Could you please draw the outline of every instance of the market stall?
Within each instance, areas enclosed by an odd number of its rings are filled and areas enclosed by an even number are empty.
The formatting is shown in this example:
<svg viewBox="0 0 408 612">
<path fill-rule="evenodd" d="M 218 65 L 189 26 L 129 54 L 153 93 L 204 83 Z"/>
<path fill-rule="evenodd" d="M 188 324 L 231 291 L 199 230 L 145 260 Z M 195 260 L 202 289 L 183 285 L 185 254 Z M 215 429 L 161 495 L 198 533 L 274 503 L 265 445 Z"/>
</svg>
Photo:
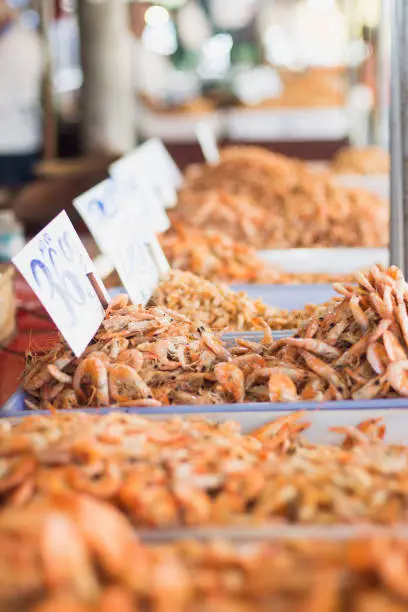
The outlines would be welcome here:
<svg viewBox="0 0 408 612">
<path fill-rule="evenodd" d="M 92 236 L 92 246 L 79 235 L 65 211 L 59 212 L 14 257 L 19 334 L 1 353 L 1 397 L 11 392 L 0 411 L 0 551 L 0 609 L 33 612 L 107 612 L 111 610 L 166 612 L 342 610 L 403 612 L 408 606 L 407 576 L 408 376 L 408 270 L 404 220 L 405 194 L 405 56 L 408 2 L 394 2 L 392 91 L 391 158 L 378 147 L 346 147 L 333 161 L 317 167 L 252 144 L 223 146 L 217 126 L 207 122 L 198 136 L 207 162 L 192 163 L 181 173 L 165 145 L 156 137 L 116 157 L 106 173 L 73 197 L 73 206 Z"/>
</svg>

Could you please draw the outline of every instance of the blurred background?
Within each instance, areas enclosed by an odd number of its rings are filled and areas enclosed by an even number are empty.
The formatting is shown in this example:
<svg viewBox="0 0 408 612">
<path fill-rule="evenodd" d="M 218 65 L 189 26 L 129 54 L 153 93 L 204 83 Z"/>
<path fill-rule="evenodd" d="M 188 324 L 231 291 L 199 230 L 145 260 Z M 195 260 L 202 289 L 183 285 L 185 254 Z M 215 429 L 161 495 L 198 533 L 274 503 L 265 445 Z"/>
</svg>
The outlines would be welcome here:
<svg viewBox="0 0 408 612">
<path fill-rule="evenodd" d="M 257 144 L 288 155 L 311 160 L 329 160 L 346 144 L 361 146 L 376 144 L 388 147 L 389 28 L 388 0 L 371 0 L 163 0 L 159 2 L 122 2 L 111 0 L 0 0 L 0 207 L 14 209 L 19 220 L 29 227 L 41 226 L 63 208 L 69 207 L 71 199 L 105 176 L 108 163 L 146 138 L 161 137 L 181 169 L 203 158 L 194 133 L 197 121 L 207 119 L 221 144 Z"/>
</svg>

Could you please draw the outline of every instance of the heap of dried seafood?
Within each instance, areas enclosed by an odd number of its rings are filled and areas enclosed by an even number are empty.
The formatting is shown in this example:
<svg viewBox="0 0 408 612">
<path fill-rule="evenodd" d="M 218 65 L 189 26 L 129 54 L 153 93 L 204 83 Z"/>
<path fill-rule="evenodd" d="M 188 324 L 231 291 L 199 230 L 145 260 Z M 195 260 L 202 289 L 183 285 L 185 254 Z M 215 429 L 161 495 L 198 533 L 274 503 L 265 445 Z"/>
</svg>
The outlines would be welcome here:
<svg viewBox="0 0 408 612">
<path fill-rule="evenodd" d="M 234 544 L 220 540 L 203 543 L 189 539 L 161 545 L 145 545 L 135 535 L 126 520 L 104 502 L 92 500 L 85 496 L 62 497 L 57 502 L 40 504 L 34 509 L 15 509 L 0 516 L 0 609 L 5 611 L 36 612 L 193 612 L 263 612 L 274 610 L 285 612 L 311 611 L 316 612 L 369 612 L 404 612 L 408 607 L 407 574 L 408 545 L 404 539 L 367 536 L 338 542 L 321 539 L 292 541 L 281 539 L 260 543 Z"/>
<path fill-rule="evenodd" d="M 83 356 L 77 360 L 63 343 L 44 356 L 29 361 L 23 376 L 23 388 L 31 397 L 28 402 L 31 407 L 67 408 L 77 406 L 200 404 L 271 401 L 365 399 L 408 396 L 408 339 L 407 286 L 400 271 L 393 266 L 386 271 L 374 265 L 367 274 L 356 273 L 357 285 L 333 284 L 334 288 L 343 296 L 317 309 L 295 337 L 274 341 L 270 327 L 263 319 L 255 319 L 264 331 L 264 339 L 259 343 L 237 338 L 235 346 L 227 346 L 203 326 L 193 325 L 188 318 L 165 307 L 145 309 L 129 305 L 127 296 L 119 296 L 109 307 L 101 328 Z"/>
<path fill-rule="evenodd" d="M 177 417 L 162 422 L 114 412 L 106 416 L 71 413 L 47 417 L 36 415 L 16 424 L 0 423 L 0 506 L 2 510 L 24 506 L 33 507 L 42 500 L 61 495 L 72 497 L 83 494 L 105 501 L 118 509 L 137 527 L 174 527 L 182 525 L 248 525 L 293 523 L 312 524 L 349 524 L 364 523 L 393 525 L 406 521 L 408 509 L 408 447 L 383 442 L 385 428 L 380 419 L 372 419 L 354 427 L 339 427 L 332 430 L 346 437 L 341 445 L 314 445 L 299 436 L 309 425 L 300 419 L 305 413 L 293 413 L 266 424 L 249 434 L 241 434 L 239 424 L 229 421 L 217 425 L 201 418 L 185 419 Z"/>
<path fill-rule="evenodd" d="M 388 205 L 375 195 L 368 191 L 337 186 L 332 182 L 328 173 L 313 173 L 304 163 L 254 147 L 231 147 L 221 152 L 221 162 L 215 166 L 205 165 L 189 167 L 184 185 L 180 192 L 178 205 L 172 214 L 172 220 L 182 222 L 194 227 L 222 231 L 235 240 L 239 240 L 258 249 L 301 247 L 365 246 L 370 247 L 386 246 L 388 242 Z"/>
<path fill-rule="evenodd" d="M 319 273 L 311 274 L 303 273 L 299 274 L 287 272 L 261 259 L 254 249 L 236 241 L 220 231 L 202 230 L 177 224 L 170 231 L 161 237 L 161 243 L 172 268 L 191 272 L 208 280 L 232 283 L 265 284 L 308 284 L 333 282 L 337 280 L 347 280 L 343 274 L 341 278 L 334 275 Z"/>
<path fill-rule="evenodd" d="M 373 147 L 353 148 L 346 148 L 341 150 L 334 159 L 330 167 L 333 172 L 347 174 L 388 174 L 390 169 L 390 157 L 388 151 L 379 147 L 371 146 Z"/>
<path fill-rule="evenodd" d="M 288 367 L 288 384 L 296 385 L 297 394 L 304 399 L 371 399 L 379 397 L 408 396 L 408 311 L 408 287 L 399 269 L 394 266 L 386 270 L 374 265 L 366 274 L 358 273 L 354 276 L 358 285 L 336 284 L 332 286 L 343 296 L 316 313 L 295 337 L 279 341 L 272 346 L 272 352 L 265 348 L 269 355 L 273 355 L 279 365 Z M 290 367 L 296 368 L 296 377 L 290 374 Z"/>
<path fill-rule="evenodd" d="M 226 285 L 207 281 L 191 273 L 173 270 L 167 279 L 162 281 L 153 296 L 151 303 L 161 305 L 183 314 L 192 320 L 205 325 L 212 330 L 252 331 L 263 327 L 259 325 L 259 318 L 263 319 L 273 330 L 288 329 L 297 329 L 301 322 L 310 317 L 314 311 L 314 306 L 308 306 L 304 311 L 293 311 L 281 310 L 266 305 L 261 299 L 255 300 L 249 299 L 245 292 L 235 292 Z"/>
</svg>

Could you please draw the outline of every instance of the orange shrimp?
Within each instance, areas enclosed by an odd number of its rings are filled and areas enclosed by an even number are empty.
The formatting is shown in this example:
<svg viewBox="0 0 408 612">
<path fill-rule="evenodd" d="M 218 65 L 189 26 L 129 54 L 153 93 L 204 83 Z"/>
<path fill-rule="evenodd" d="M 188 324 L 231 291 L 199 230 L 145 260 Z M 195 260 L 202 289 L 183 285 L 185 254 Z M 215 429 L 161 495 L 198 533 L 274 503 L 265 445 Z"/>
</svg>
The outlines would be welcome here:
<svg viewBox="0 0 408 612">
<path fill-rule="evenodd" d="M 79 363 L 73 377 L 73 388 L 79 401 L 85 404 L 88 402 L 88 395 L 83 391 L 82 387 L 83 383 L 94 391 L 94 398 L 98 406 L 105 406 L 109 405 L 109 397 L 108 378 L 106 365 L 99 359 L 91 355 Z"/>
<path fill-rule="evenodd" d="M 109 367 L 109 382 L 108 382 L 110 397 L 116 402 L 126 402 L 132 399 L 145 398 L 152 395 L 148 386 L 134 369 L 128 365 L 124 364 L 115 364 Z"/>
<path fill-rule="evenodd" d="M 236 402 L 243 402 L 245 395 L 244 375 L 241 369 L 232 363 L 218 363 L 213 370 L 217 381 L 227 392 L 231 394 Z"/>
<path fill-rule="evenodd" d="M 118 356 L 117 360 L 121 363 L 125 363 L 131 367 L 137 372 L 141 370 L 143 366 L 143 354 L 139 350 L 135 349 L 126 349 L 121 352 Z"/>
<path fill-rule="evenodd" d="M 268 382 L 269 398 L 271 402 L 288 402 L 297 401 L 298 398 L 296 386 L 289 376 L 282 372 L 276 371 L 270 373 Z"/>
</svg>

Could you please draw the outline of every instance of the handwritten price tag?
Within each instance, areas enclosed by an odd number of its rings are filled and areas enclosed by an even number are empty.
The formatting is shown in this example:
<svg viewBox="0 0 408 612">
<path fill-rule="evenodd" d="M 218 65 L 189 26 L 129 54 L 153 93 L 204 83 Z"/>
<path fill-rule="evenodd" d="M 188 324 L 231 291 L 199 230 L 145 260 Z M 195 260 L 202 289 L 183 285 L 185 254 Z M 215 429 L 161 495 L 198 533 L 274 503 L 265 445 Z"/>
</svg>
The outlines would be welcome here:
<svg viewBox="0 0 408 612">
<path fill-rule="evenodd" d="M 141 207 L 135 203 L 131 189 L 115 184 L 113 180 L 109 179 L 91 189 L 74 200 L 74 205 L 92 233 L 101 251 L 111 259 L 132 301 L 137 304 L 146 304 L 156 289 L 161 277 L 168 272 L 169 266 L 161 247 L 151 228 L 151 221 Z"/>
<path fill-rule="evenodd" d="M 81 355 L 98 329 L 104 317 L 104 310 L 86 274 L 95 272 L 94 265 L 64 210 L 34 238 L 26 246 L 12 261 L 24 277 L 38 297 L 76 356 Z M 97 279 L 102 288 L 102 283 Z"/>
<path fill-rule="evenodd" d="M 113 164 L 110 169 L 111 175 L 120 179 L 124 179 L 128 176 L 141 177 L 145 177 L 153 190 L 156 197 L 165 208 L 173 208 L 177 202 L 177 191 L 181 186 L 183 181 L 183 177 L 179 169 L 163 144 L 159 139 L 151 139 L 135 150 L 122 158 Z"/>
</svg>

